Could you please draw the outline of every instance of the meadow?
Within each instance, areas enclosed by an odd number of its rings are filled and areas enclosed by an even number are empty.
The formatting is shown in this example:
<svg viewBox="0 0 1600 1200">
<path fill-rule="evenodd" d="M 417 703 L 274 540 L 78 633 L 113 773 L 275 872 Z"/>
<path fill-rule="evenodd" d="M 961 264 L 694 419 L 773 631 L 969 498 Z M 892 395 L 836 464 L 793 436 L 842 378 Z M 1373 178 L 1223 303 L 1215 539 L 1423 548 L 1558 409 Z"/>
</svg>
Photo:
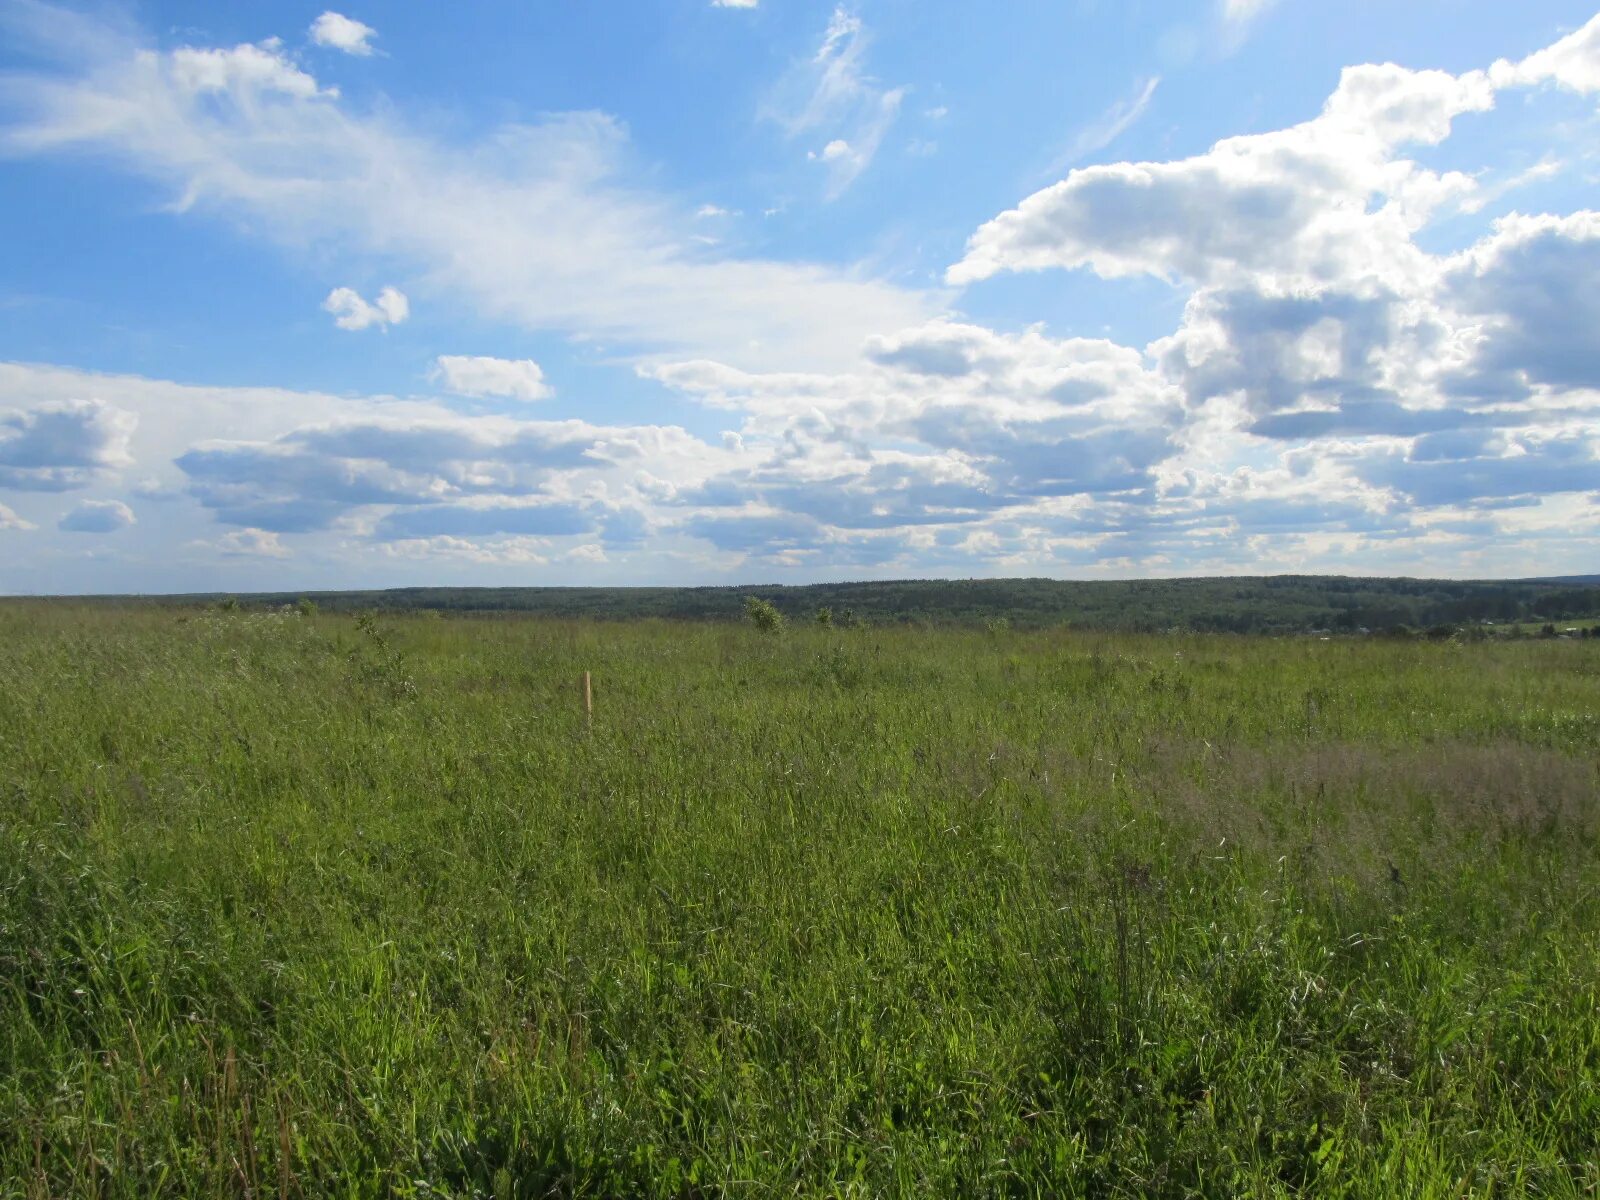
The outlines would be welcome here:
<svg viewBox="0 0 1600 1200">
<path fill-rule="evenodd" d="M 0 605 L 0 1196 L 1595 1196 L 1600 1174 L 1600 640 L 1411 641 L 801 625 L 769 635 L 747 625 L 132 609 L 23 602 Z M 593 722 L 581 708 L 582 672 L 593 677 Z"/>
</svg>

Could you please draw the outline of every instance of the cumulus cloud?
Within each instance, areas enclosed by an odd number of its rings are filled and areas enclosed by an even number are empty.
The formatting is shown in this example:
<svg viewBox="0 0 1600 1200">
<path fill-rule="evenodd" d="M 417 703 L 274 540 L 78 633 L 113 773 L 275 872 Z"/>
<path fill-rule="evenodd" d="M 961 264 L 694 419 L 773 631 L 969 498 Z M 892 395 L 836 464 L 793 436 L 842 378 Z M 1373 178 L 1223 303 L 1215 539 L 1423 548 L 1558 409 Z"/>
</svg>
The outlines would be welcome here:
<svg viewBox="0 0 1600 1200">
<path fill-rule="evenodd" d="M 1564 216 L 1513 214 L 1496 222 L 1492 235 L 1468 249 L 1444 279 L 1445 300 L 1472 319 L 1474 344 L 1469 358 L 1458 368 L 1454 382 L 1456 390 L 1503 393 L 1507 384 L 1522 392 L 1539 384 L 1564 389 L 1600 388 L 1600 286 L 1600 212 L 1586 210 Z"/>
<path fill-rule="evenodd" d="M 1266 279 L 1322 282 L 1359 273 L 1381 278 L 1414 270 L 1422 257 L 1410 238 L 1442 204 L 1472 191 L 1473 181 L 1462 173 L 1432 171 L 1395 154 L 1403 145 L 1436 143 L 1448 135 L 1454 117 L 1493 106 L 1493 89 L 1482 71 L 1459 77 L 1436 71 L 1412 71 L 1393 66 L 1348 67 L 1319 117 L 1289 129 L 1222 140 L 1205 154 L 1174 162 L 1120 163 L 1079 169 L 979 228 L 947 276 L 952 283 L 971 283 L 1001 272 L 1086 267 L 1105 278 L 1142 274 L 1203 285 Z"/>
<path fill-rule="evenodd" d="M 104 534 L 118 531 L 136 524 L 136 519 L 131 509 L 124 502 L 113 500 L 103 501 L 85 500 L 61 518 L 57 526 L 62 530 L 70 532 Z"/>
<path fill-rule="evenodd" d="M 190 494 L 226 522 L 282 532 L 324 528 L 345 511 L 362 506 L 431 503 L 457 495 L 481 493 L 526 494 L 538 490 L 547 467 L 580 462 L 588 443 L 498 444 L 468 428 L 433 425 L 354 425 L 300 430 L 268 443 L 203 443 L 179 457 L 176 463 L 189 479 Z"/>
<path fill-rule="evenodd" d="M 1505 530 L 1600 485 L 1600 365 L 1589 333 L 1600 319 L 1589 286 L 1600 268 L 1600 220 L 1592 214 L 1501 218 L 1487 237 L 1454 256 L 1426 252 L 1415 237 L 1440 211 L 1470 211 L 1476 179 L 1421 166 L 1403 151 L 1446 139 L 1457 116 L 1493 106 L 1492 72 L 1448 73 L 1381 66 L 1348 68 L 1318 118 L 1292 129 L 1226 140 L 1196 159 L 1081 169 L 978 231 L 950 277 L 964 283 L 1003 270 L 1082 266 L 1105 277 L 1147 273 L 1192 289 L 1180 326 L 1143 352 L 1106 342 L 998 332 L 944 320 L 866 339 L 863 368 L 843 373 L 746 372 L 706 359 L 653 367 L 653 377 L 710 407 L 743 412 L 736 467 L 659 499 L 690 511 L 678 527 L 724 551 L 780 565 L 885 561 L 876 539 L 892 531 L 921 565 L 977 554 L 992 562 L 1117 563 L 1134 570 L 1178 564 L 1234 564 L 1286 545 L 1285 565 L 1364 545 L 1439 547 L 1447 524 L 1474 510 L 1502 514 L 1474 528 Z M 1559 55 L 1531 56 L 1529 72 L 1579 80 L 1576 34 Z M 1600 529 L 1593 512 L 1574 525 L 1592 540 Z"/>
<path fill-rule="evenodd" d="M 382 543 L 380 550 L 386 557 L 418 561 L 435 560 L 456 560 L 483 566 L 522 565 L 541 565 L 549 562 L 550 543 L 542 538 L 516 537 L 479 541 L 453 536 L 441 535 L 427 538 L 404 538 Z"/>
<path fill-rule="evenodd" d="M 1549 46 L 1515 63 L 1503 59 L 1495 62 L 1489 71 L 1495 87 L 1529 86 L 1550 83 L 1584 95 L 1600 91 L 1600 14 L 1579 29 Z"/>
<path fill-rule="evenodd" d="M 1470 505 L 1477 507 L 1487 502 L 1537 498 L 1557 493 L 1600 490 L 1600 437 L 1579 435 L 1544 437 L 1524 435 L 1510 439 L 1501 447 L 1482 446 L 1479 453 L 1468 452 L 1462 457 L 1427 452 L 1422 456 L 1394 451 L 1370 455 L 1355 463 L 1355 472 L 1369 481 L 1404 494 L 1413 503 L 1429 507 Z"/>
<path fill-rule="evenodd" d="M 30 487 L 82 486 L 112 468 L 117 451 L 51 452 L 26 415 L 93 393 L 145 418 L 120 451 L 183 500 L 149 511 L 139 532 L 178 509 L 230 528 L 213 546 L 337 547 L 341 562 L 574 565 L 604 557 L 633 572 L 673 560 L 685 574 L 755 565 L 834 576 L 851 571 L 1054 573 L 1346 569 L 1469 571 L 1486 560 L 1538 573 L 1581 570 L 1600 546 L 1600 364 L 1594 349 L 1600 218 L 1484 209 L 1501 167 L 1469 174 L 1477 141 L 1448 151 L 1455 172 L 1428 165 L 1460 116 L 1489 109 L 1503 86 L 1586 88 L 1590 35 L 1579 33 L 1517 63 L 1457 75 L 1385 65 L 1349 68 L 1319 114 L 1298 127 L 1225 140 L 1191 159 L 1084 167 L 976 231 L 952 280 L 1051 267 L 1167 279 L 1187 295 L 1171 333 L 1141 347 L 935 316 L 920 296 L 900 310 L 837 273 L 817 272 L 803 302 L 760 313 L 770 265 L 696 259 L 681 249 L 696 220 L 616 182 L 621 131 L 600 117 L 515 132 L 516 153 L 486 146 L 457 157 L 393 124 L 348 112 L 325 88 L 240 74 L 208 99 L 201 126 L 244 96 L 274 127 L 355 161 L 279 174 L 251 113 L 233 113 L 203 142 L 231 147 L 194 197 L 324 237 L 339 230 L 352 201 L 383 224 L 384 252 L 427 244 L 415 276 L 431 289 L 509 277 L 527 262 L 480 243 L 487 222 L 550 269 L 537 286 L 500 292 L 503 318 L 549 320 L 558 301 L 589 336 L 632 333 L 678 352 L 636 359 L 641 373 L 699 411 L 691 428 L 462 416 L 437 403 L 196 388 L 0 365 L 0 395 L 28 397 L 29 410 L 0 418 L 0 471 L 33 471 Z M 533 362 L 445 355 L 436 375 L 454 393 L 535 400 L 547 384 Z M 791 118 L 818 95 L 848 95 L 863 71 L 859 21 L 837 12 L 820 62 L 803 64 Z M 435 243 L 348 179 L 391 167 L 439 203 L 431 213 L 456 227 Z M 528 210 L 603 259 L 640 252 L 603 286 L 566 270 Z M 850 105 L 828 107 L 802 144 L 841 161 L 860 147 Z M 671 332 L 703 296 L 715 334 Z M 780 332 L 778 350 L 754 345 L 780 326 L 826 327 L 826 341 Z M 565 203 L 591 201 L 598 225 L 562 224 Z M 1447 243 L 1421 235 L 1443 215 L 1455 217 Z M 751 286 L 712 296 L 715 282 L 742 279 Z"/>
<path fill-rule="evenodd" d="M 614 476 L 618 484 L 648 461 L 655 470 L 676 470 L 674 464 L 714 461 L 717 456 L 680 428 L 648 426 L 596 426 L 577 421 L 532 422 L 482 416 L 397 422 L 376 419 L 296 428 L 268 442 L 201 442 L 176 459 L 187 480 L 187 493 L 224 523 L 285 533 L 325 530 L 354 513 L 365 510 L 383 513 L 374 529 L 379 538 L 485 533 L 576 532 L 592 529 L 600 516 L 583 516 L 592 503 L 578 494 L 585 483 L 600 486 Z"/>
<path fill-rule="evenodd" d="M 373 54 L 371 39 L 376 36 L 376 30 L 359 21 L 330 10 L 322 13 L 311 25 L 308 32 L 313 43 L 320 46 L 331 48 L 356 56 L 365 57 Z"/>
<path fill-rule="evenodd" d="M 403 292 L 391 286 L 382 289 L 370 304 L 356 290 L 346 287 L 336 288 L 329 293 L 322 305 L 323 310 L 335 316 L 335 324 L 341 329 L 359 331 L 375 326 L 386 329 L 389 325 L 402 323 L 409 318 L 409 301 Z"/>
<path fill-rule="evenodd" d="M 938 298 L 875 280 L 856 269 L 718 255 L 696 241 L 693 210 L 628 181 L 633 153 L 623 126 L 602 112 L 565 113 L 500 128 L 474 144 L 445 141 L 431 128 L 413 128 L 391 110 L 361 112 L 299 68 L 276 45 L 156 51 L 90 19 L 40 5 L 18 21 L 26 37 L 52 40 L 65 67 L 8 79 L 4 145 L 18 154 L 97 154 L 172 189 L 175 205 L 235 217 L 299 252 L 309 242 L 409 265 L 430 287 L 492 320 L 624 342 L 635 349 L 709 354 L 732 361 L 846 363 L 863 335 L 915 323 L 938 311 Z M 814 86 L 818 101 L 794 118 L 805 126 L 829 113 L 852 128 L 842 133 L 859 152 L 875 144 L 869 110 L 891 114 L 899 99 L 862 81 L 852 33 L 810 73 L 837 81 Z"/>
<path fill-rule="evenodd" d="M 19 490 L 62 491 L 86 487 L 106 473 L 132 463 L 127 449 L 137 419 L 132 414 L 95 400 L 68 400 L 43 403 L 22 411 L 0 411 L 0 486 Z"/>
<path fill-rule="evenodd" d="M 1180 390 L 1183 415 L 1152 471 L 1144 512 L 1120 512 L 1125 531 L 1142 526 L 1153 536 L 1121 542 L 1146 564 L 1176 551 L 1153 531 L 1183 529 L 1192 546 L 1257 538 L 1348 536 L 1350 546 L 1433 536 L 1450 513 L 1493 507 L 1513 526 L 1517 507 L 1545 508 L 1600 485 L 1600 365 L 1590 332 L 1600 317 L 1590 293 L 1600 262 L 1600 220 L 1586 211 L 1563 216 L 1509 214 L 1464 252 L 1442 255 L 1423 249 L 1416 235 L 1441 213 L 1478 211 L 1484 198 L 1475 176 L 1423 167 L 1407 150 L 1443 142 L 1459 115 L 1492 109 L 1497 89 L 1546 82 L 1585 91 L 1600 32 L 1600 19 L 1519 63 L 1459 75 L 1387 65 L 1349 67 L 1317 118 L 1290 129 L 1223 140 L 1203 155 L 1173 162 L 1123 163 L 1079 169 L 978 229 L 949 278 L 963 284 L 1006 271 L 1079 267 L 1103 277 L 1148 274 L 1191 289 L 1180 327 L 1147 348 L 1158 378 Z M 870 348 L 934 377 L 955 377 L 971 369 L 972 350 L 939 342 Z M 1592 538 L 1596 521 L 1578 518 Z"/>
<path fill-rule="evenodd" d="M 861 535 L 931 525 L 963 526 L 1009 513 L 1065 506 L 1153 488 L 1159 464 L 1174 451 L 1181 410 L 1178 392 L 1151 372 L 1139 352 L 1104 341 L 1051 338 L 1036 329 L 1010 336 L 969 324 L 939 321 L 868 341 L 860 368 L 847 374 L 751 373 L 704 361 L 650 367 L 652 377 L 705 404 L 746 413 L 729 470 L 660 497 L 665 504 L 693 510 L 680 527 L 724 550 L 751 554 L 765 537 L 779 554 L 866 552 Z"/>
<path fill-rule="evenodd" d="M 952 283 L 969 283 L 1005 271 L 1087 267 L 1105 278 L 1141 273 L 1204 285 L 1261 277 L 1317 283 L 1359 274 L 1392 280 L 1424 262 L 1411 237 L 1446 203 L 1467 201 L 1477 185 L 1467 174 L 1426 169 L 1399 153 L 1404 147 L 1434 145 L 1446 139 L 1457 116 L 1493 108 L 1497 90 L 1551 81 L 1580 92 L 1600 91 L 1600 19 L 1599 15 L 1580 30 L 1517 63 L 1498 61 L 1490 69 L 1459 74 L 1382 64 L 1349 67 L 1317 118 L 1285 130 L 1224 139 L 1204 154 L 1170 163 L 1125 163 L 1079 169 L 979 228 L 948 275 Z"/>
<path fill-rule="evenodd" d="M 541 367 L 532 360 L 511 360 L 481 356 L 456 356 L 444 355 L 437 358 L 433 376 L 452 394 L 473 397 L 501 397 L 531 402 L 549 397 L 553 392 L 545 381 Z"/>
<path fill-rule="evenodd" d="M 226 557 L 265 558 L 285 558 L 290 556 L 290 550 L 284 546 L 278 533 L 266 530 L 246 528 L 228 531 L 211 546 Z"/>
<path fill-rule="evenodd" d="M 0 504 L 0 531 L 23 531 L 37 529 L 36 525 L 22 518 L 13 510 L 4 504 Z"/>
<path fill-rule="evenodd" d="M 182 47 L 172 51 L 167 63 L 167 74 L 175 88 L 190 95 L 229 94 L 265 97 L 275 93 L 281 97 L 303 100 L 338 97 L 337 88 L 322 88 L 313 77 L 293 64 L 283 53 L 281 40 L 270 39 L 256 44 L 241 44 L 231 48 L 204 48 Z"/>
</svg>

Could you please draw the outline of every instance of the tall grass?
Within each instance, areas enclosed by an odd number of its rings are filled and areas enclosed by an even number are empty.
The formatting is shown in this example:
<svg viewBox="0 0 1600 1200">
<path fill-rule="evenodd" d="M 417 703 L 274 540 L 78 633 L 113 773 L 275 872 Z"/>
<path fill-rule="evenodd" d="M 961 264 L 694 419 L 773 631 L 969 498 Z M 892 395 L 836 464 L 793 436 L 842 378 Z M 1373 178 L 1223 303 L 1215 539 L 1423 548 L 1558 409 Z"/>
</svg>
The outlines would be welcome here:
<svg viewBox="0 0 1600 1200">
<path fill-rule="evenodd" d="M 1600 643 L 1469 645 L 799 627 L 768 637 L 748 627 L 120 612 L 20 604 L 0 608 L 0 1196 L 1062 1195 L 1581 1196 L 1600 1190 Z M 594 725 L 586 728 L 578 679 L 594 676 Z"/>
</svg>

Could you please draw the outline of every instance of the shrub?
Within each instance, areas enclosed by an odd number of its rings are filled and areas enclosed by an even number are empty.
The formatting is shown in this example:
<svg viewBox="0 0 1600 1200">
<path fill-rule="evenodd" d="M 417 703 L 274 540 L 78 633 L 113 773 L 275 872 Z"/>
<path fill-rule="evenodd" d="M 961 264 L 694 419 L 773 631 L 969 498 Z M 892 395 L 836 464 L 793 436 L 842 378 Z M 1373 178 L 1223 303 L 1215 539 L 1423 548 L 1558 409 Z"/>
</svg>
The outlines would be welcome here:
<svg viewBox="0 0 1600 1200">
<path fill-rule="evenodd" d="M 745 605 L 746 616 L 762 633 L 775 634 L 781 631 L 785 623 L 783 615 L 771 602 L 757 596 L 751 595 L 746 598 Z"/>
</svg>

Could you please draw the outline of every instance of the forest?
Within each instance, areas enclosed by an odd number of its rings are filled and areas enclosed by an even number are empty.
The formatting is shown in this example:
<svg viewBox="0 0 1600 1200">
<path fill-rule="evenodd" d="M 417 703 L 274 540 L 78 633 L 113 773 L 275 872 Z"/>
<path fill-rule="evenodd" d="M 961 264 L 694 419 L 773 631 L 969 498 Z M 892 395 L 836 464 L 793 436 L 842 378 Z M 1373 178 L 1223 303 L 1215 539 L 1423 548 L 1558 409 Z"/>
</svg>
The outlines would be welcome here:
<svg viewBox="0 0 1600 1200">
<path fill-rule="evenodd" d="M 1066 581 L 1047 579 L 908 580 L 712 587 L 416 587 L 380 591 L 270 592 L 230 597 L 218 594 L 103 599 L 110 602 L 190 605 L 234 600 L 242 606 L 271 608 L 305 599 L 330 612 L 435 610 L 450 613 L 520 613 L 564 618 L 714 620 L 740 619 L 746 598 L 754 594 L 774 604 L 786 617 L 808 619 L 826 609 L 835 620 L 889 624 L 984 625 L 1001 621 L 1024 630 L 1062 626 L 1121 632 L 1223 632 L 1239 634 L 1445 632 L 1463 625 L 1584 622 L 1600 618 L 1600 575 L 1551 580 L 1472 581 L 1324 576 L 1267 576 L 1113 581 Z"/>
</svg>

